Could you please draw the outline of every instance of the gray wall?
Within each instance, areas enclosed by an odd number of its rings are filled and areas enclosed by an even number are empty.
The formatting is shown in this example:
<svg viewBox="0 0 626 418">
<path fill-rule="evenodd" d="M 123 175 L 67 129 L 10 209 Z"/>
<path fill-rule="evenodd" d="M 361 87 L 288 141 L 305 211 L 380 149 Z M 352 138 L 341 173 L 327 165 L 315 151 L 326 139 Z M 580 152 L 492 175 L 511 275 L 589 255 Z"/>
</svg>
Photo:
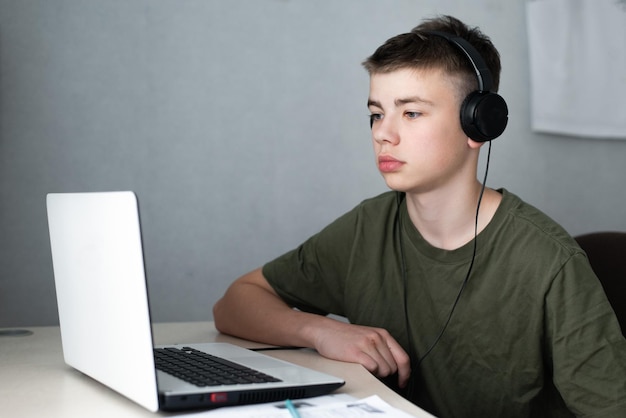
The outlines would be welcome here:
<svg viewBox="0 0 626 418">
<path fill-rule="evenodd" d="M 386 189 L 375 168 L 367 121 L 368 78 L 359 63 L 387 38 L 410 29 L 423 18 L 438 13 L 450 13 L 485 30 L 501 51 L 504 67 L 501 93 L 509 102 L 511 117 L 507 132 L 494 143 L 489 185 L 507 188 L 549 213 L 573 234 L 596 230 L 626 229 L 624 181 L 626 177 L 626 141 L 602 141 L 535 134 L 529 129 L 529 83 L 524 0 L 479 0 L 475 1 L 271 0 L 175 1 L 153 0 L 0 0 L 0 327 L 57 324 L 56 305 L 45 214 L 46 192 L 133 189 L 141 201 L 147 269 L 155 321 L 211 320 L 211 306 L 234 278 L 293 247 L 363 199 Z"/>
</svg>

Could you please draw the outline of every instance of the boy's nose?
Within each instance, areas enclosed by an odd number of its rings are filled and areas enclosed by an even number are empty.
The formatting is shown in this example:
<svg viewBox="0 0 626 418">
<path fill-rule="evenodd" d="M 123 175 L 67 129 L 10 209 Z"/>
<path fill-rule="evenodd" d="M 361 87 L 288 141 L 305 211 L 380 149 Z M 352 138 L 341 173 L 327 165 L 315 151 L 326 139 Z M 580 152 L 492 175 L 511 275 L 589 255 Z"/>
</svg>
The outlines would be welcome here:
<svg viewBox="0 0 626 418">
<path fill-rule="evenodd" d="M 397 130 L 390 119 L 384 118 L 383 119 L 374 123 L 372 130 L 373 139 L 380 144 L 387 142 L 391 144 L 395 144 L 399 143 L 400 138 L 398 134 Z"/>
</svg>

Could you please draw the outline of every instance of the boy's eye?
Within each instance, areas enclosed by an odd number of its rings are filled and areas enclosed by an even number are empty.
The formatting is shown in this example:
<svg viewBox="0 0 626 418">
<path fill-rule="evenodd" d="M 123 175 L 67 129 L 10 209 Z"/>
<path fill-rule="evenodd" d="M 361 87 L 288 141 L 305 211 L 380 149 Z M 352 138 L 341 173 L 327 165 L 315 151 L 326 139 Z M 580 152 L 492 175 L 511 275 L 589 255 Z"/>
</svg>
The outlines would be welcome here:
<svg viewBox="0 0 626 418">
<path fill-rule="evenodd" d="M 374 113 L 372 115 L 371 113 L 369 117 L 370 123 L 370 128 L 372 128 L 374 121 L 377 121 L 382 119 L 382 114 L 378 114 Z"/>
<path fill-rule="evenodd" d="M 410 111 L 406 111 L 405 114 L 407 118 L 412 119 L 418 118 L 421 114 L 422 113 Z"/>
</svg>

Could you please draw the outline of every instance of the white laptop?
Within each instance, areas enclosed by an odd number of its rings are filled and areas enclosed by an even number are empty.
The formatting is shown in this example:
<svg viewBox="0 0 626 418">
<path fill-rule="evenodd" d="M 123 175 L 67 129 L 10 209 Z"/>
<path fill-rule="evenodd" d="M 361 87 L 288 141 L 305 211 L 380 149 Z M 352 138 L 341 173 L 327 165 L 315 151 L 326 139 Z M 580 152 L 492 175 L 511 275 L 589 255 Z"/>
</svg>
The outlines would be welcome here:
<svg viewBox="0 0 626 418">
<path fill-rule="evenodd" d="M 343 386 L 344 380 L 289 363 L 249 350 L 223 343 L 179 344 L 169 347 L 154 347 L 145 274 L 139 213 L 137 199 L 133 192 L 70 193 L 52 193 L 47 195 L 47 212 L 64 359 L 67 364 L 152 411 L 175 411 L 275 401 L 323 395 Z M 249 376 L 248 370 L 222 372 L 222 379 L 205 376 L 213 366 L 203 366 L 205 370 L 192 376 L 178 368 L 164 365 L 163 357 L 182 357 L 178 364 L 189 364 L 189 358 L 199 362 L 204 352 L 224 359 L 218 367 L 225 367 L 233 363 L 260 371 Z M 169 372 L 161 371 L 168 366 Z M 200 369 L 194 362 L 193 367 Z"/>
</svg>

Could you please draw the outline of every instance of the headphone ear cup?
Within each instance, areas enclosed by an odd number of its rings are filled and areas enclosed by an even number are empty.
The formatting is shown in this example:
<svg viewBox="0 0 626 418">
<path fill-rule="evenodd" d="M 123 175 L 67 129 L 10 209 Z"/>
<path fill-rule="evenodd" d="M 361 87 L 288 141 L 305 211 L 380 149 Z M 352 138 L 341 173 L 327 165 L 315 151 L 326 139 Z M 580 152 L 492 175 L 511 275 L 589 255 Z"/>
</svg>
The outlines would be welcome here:
<svg viewBox="0 0 626 418">
<path fill-rule="evenodd" d="M 490 92 L 486 92 L 474 91 L 466 97 L 461 106 L 461 126 L 466 135 L 473 140 L 479 142 L 491 141 L 501 135 L 504 131 L 508 122 L 508 108 L 505 101 L 500 95 Z"/>
</svg>

